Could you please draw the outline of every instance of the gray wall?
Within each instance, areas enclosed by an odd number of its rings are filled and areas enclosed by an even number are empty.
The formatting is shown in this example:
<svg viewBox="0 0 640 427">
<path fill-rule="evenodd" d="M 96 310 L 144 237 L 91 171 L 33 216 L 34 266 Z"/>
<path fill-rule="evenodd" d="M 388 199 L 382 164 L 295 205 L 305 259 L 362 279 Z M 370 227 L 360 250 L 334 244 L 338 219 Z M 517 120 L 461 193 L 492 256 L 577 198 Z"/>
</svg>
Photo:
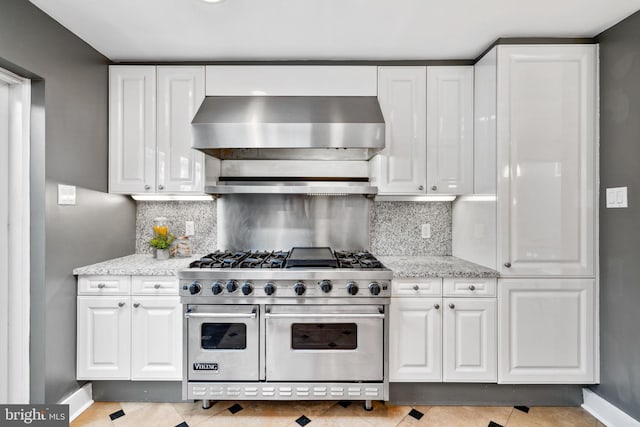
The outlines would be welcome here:
<svg viewBox="0 0 640 427">
<path fill-rule="evenodd" d="M 135 246 L 135 203 L 126 197 L 106 194 L 108 180 L 107 101 L 108 80 L 107 59 L 26 0 L 2 0 L 0 19 L 0 65 L 18 73 L 39 76 L 42 80 L 35 84 L 34 101 L 39 108 L 34 109 L 34 131 L 32 145 L 32 201 L 31 366 L 31 399 L 32 403 L 55 402 L 79 387 L 75 377 L 76 318 L 75 307 L 76 282 L 70 271 L 75 267 L 132 253 Z M 57 206 L 57 183 L 77 185 L 77 206 Z"/>
<path fill-rule="evenodd" d="M 601 384 L 593 389 L 596 393 L 634 417 L 640 420 L 640 305 L 640 171 L 640 11 L 599 35 L 601 68 L 601 135 L 600 260 L 601 276 L 600 289 Z M 628 186 L 629 209 L 605 209 L 605 187 Z"/>
</svg>

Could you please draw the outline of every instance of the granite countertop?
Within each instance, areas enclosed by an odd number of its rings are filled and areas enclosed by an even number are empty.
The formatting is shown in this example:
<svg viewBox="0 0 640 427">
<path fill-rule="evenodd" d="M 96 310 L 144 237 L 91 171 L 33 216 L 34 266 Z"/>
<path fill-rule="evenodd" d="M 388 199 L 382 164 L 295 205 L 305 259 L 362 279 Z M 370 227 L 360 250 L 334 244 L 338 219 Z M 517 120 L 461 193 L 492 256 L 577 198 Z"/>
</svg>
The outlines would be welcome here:
<svg viewBox="0 0 640 427">
<path fill-rule="evenodd" d="M 394 271 L 394 278 L 442 277 L 486 278 L 492 278 L 500 276 L 497 271 L 451 256 L 376 256 L 385 266 Z"/>
<path fill-rule="evenodd" d="M 173 258 L 161 261 L 153 258 L 152 254 L 134 254 L 74 269 L 72 274 L 79 275 L 137 275 L 166 276 L 177 275 L 177 270 L 189 267 L 189 263 L 201 257 L 201 255 L 195 255 L 189 258 Z"/>
</svg>

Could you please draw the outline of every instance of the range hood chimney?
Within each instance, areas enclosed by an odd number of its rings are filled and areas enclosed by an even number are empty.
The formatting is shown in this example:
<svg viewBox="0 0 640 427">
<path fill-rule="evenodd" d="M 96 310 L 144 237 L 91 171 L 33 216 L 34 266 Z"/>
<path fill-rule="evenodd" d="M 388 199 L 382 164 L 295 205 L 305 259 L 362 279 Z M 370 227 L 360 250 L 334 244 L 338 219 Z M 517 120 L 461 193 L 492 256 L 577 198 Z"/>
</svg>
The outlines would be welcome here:
<svg viewBox="0 0 640 427">
<path fill-rule="evenodd" d="M 194 142 L 193 148 L 223 160 L 368 160 L 385 147 L 385 134 L 383 117 L 376 96 L 207 96 L 192 121 Z"/>
</svg>

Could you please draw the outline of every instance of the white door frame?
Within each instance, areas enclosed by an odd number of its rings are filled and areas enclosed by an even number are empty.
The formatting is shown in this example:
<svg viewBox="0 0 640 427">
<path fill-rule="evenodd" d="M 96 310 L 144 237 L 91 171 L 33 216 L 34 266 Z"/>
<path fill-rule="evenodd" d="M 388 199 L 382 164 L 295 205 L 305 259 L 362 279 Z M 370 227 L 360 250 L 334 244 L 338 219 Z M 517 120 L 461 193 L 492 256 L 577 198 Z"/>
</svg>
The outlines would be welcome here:
<svg viewBox="0 0 640 427">
<path fill-rule="evenodd" d="M 30 360 L 29 347 L 30 325 L 30 131 L 31 87 L 30 81 L 0 68 L 1 102 L 6 102 L 7 107 L 0 108 L 0 144 L 0 189 L 0 269 L 0 362 L 0 403 L 29 403 L 29 384 Z"/>
</svg>

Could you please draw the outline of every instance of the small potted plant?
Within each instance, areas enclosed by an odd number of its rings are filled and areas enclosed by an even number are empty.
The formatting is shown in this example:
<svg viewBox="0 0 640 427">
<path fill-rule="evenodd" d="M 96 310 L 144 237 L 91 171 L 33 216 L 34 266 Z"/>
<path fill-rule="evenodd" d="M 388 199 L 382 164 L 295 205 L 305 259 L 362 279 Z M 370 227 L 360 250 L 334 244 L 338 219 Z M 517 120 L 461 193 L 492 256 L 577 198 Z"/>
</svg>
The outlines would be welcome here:
<svg viewBox="0 0 640 427">
<path fill-rule="evenodd" d="M 165 260 L 169 259 L 170 255 L 170 249 L 171 245 L 175 239 L 174 235 L 168 232 L 168 226 L 164 225 L 153 225 L 154 237 L 149 241 L 150 245 L 156 249 L 156 258 L 159 260 Z"/>
</svg>

